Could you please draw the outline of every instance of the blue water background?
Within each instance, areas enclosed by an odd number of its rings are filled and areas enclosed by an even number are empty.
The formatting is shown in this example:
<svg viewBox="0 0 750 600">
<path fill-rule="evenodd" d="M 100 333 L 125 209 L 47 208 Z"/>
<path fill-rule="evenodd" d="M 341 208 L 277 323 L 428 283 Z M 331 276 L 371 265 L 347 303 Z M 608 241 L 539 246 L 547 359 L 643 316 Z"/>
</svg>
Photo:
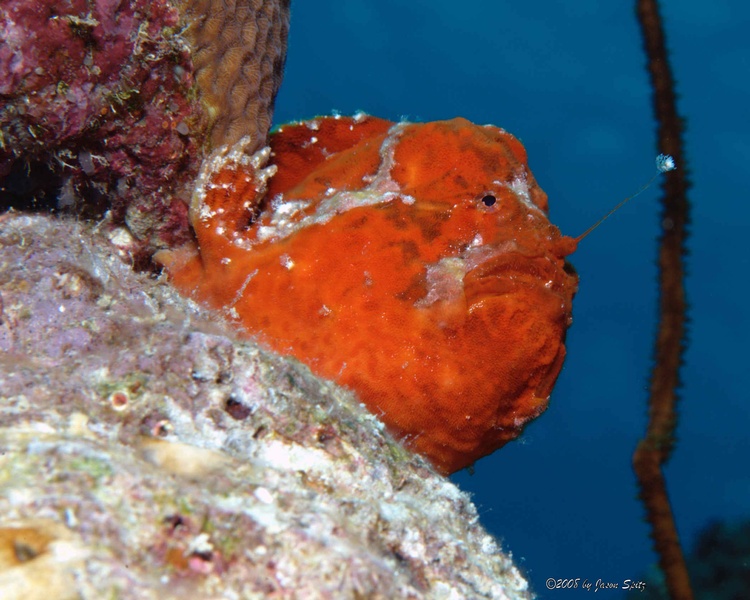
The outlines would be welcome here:
<svg viewBox="0 0 750 600">
<path fill-rule="evenodd" d="M 649 84 L 632 2 L 603 2 L 599 0 L 503 2 L 428 0 L 297 0 L 293 7 L 291 43 L 285 80 L 277 105 L 276 123 L 339 111 L 346 114 L 360 109 L 384 118 L 426 121 L 462 116 L 479 123 L 495 123 L 523 140 L 535 177 L 550 197 L 551 217 L 564 233 L 577 235 L 652 175 L 656 145 Z M 529 427 L 522 438 L 476 464 L 475 474 L 459 473 L 452 480 L 472 494 L 485 526 L 503 542 L 543 599 L 572 594 L 545 591 L 546 578 L 638 579 L 654 561 L 631 467 L 631 454 L 643 430 L 656 315 L 656 247 L 659 187 L 655 185 L 588 238 L 571 259 L 580 275 L 566 362 L 546 413 Z M 688 544 L 708 519 L 750 517 L 750 406 L 748 390 L 748 301 L 750 206 L 747 181 L 750 162 L 750 85 L 747 34 L 750 24 L 750 5 L 737 0 L 669 1 L 662 5 L 678 88 L 680 112 L 687 118 L 686 148 L 693 185 L 688 289 L 691 321 L 676 451 L 666 471 L 679 531 Z"/>
</svg>

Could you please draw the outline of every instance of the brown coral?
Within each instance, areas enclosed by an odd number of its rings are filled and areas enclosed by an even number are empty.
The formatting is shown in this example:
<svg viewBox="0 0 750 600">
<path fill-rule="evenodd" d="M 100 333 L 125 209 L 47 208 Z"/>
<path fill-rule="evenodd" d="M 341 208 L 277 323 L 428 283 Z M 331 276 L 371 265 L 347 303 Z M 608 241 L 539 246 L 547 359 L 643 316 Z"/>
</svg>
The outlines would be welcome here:
<svg viewBox="0 0 750 600">
<path fill-rule="evenodd" d="M 210 144 L 214 147 L 237 142 L 242 136 L 250 135 L 254 141 L 251 153 L 264 145 L 270 127 L 275 97 L 281 83 L 286 53 L 290 0 L 181 0 L 180 7 L 183 22 L 187 24 L 184 34 L 193 49 L 194 76 L 200 89 L 201 99 L 211 122 Z"/>
</svg>

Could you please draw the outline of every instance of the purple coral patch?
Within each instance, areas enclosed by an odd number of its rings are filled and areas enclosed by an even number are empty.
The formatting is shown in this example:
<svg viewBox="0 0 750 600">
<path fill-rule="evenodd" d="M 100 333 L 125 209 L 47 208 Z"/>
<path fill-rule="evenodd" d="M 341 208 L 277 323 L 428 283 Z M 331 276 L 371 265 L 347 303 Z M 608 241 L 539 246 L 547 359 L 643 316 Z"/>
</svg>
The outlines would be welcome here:
<svg viewBox="0 0 750 600">
<path fill-rule="evenodd" d="M 109 211 L 113 224 L 127 224 L 135 237 L 134 253 L 145 255 L 155 248 L 180 242 L 188 233 L 184 200 L 178 196 L 183 186 L 194 178 L 200 158 L 199 146 L 204 124 L 196 101 L 191 94 L 193 79 L 189 49 L 179 34 L 179 13 L 167 0 L 7 0 L 0 7 L 0 110 L 0 181 L 5 205 L 15 205 L 23 194 L 35 196 L 41 178 L 55 179 L 46 192 L 64 200 L 62 204 L 85 213 Z M 13 177 L 31 171 L 37 182 L 21 186 L 23 193 L 14 193 Z"/>
</svg>

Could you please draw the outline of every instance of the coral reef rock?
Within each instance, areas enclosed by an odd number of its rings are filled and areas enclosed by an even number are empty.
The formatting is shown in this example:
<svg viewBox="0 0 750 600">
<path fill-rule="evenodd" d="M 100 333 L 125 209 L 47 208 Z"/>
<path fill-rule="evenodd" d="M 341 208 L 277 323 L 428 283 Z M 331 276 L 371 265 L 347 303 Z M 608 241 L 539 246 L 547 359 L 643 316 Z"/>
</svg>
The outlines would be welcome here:
<svg viewBox="0 0 750 600">
<path fill-rule="evenodd" d="M 128 222 L 137 250 L 168 245 L 187 236 L 186 205 L 176 192 L 193 179 L 200 161 L 201 133 L 205 127 L 198 102 L 191 94 L 193 79 L 189 46 L 180 35 L 180 14 L 168 0 L 134 0 L 118 3 L 103 1 L 10 0 L 0 5 L 0 98 L 0 179 L 5 189 L 4 203 L 18 208 L 31 197 L 43 208 L 58 208 L 81 214 L 101 214 L 110 208 L 116 223 Z"/>
<path fill-rule="evenodd" d="M 9 213 L 0 217 L 0 591 L 2 599 L 339 598 L 529 598 L 526 582 L 481 524 L 468 496 L 390 438 L 379 422 L 345 390 L 316 378 L 298 362 L 270 355 L 248 342 L 234 341 L 230 332 L 160 282 L 132 272 L 111 241 L 117 233 L 67 220 Z"/>
<path fill-rule="evenodd" d="M 252 135 L 259 147 L 265 143 L 284 64 L 289 11 L 288 0 L 257 0 L 227 3 L 220 0 L 130 0 L 114 3 L 107 0 L 6 0 L 0 7 L 0 205 L 18 208 L 57 209 L 84 216 L 99 216 L 109 209 L 111 224 L 129 228 L 131 251 L 141 267 L 146 267 L 152 251 L 188 240 L 187 203 L 209 137 L 215 144 L 232 143 L 241 135 Z"/>
</svg>

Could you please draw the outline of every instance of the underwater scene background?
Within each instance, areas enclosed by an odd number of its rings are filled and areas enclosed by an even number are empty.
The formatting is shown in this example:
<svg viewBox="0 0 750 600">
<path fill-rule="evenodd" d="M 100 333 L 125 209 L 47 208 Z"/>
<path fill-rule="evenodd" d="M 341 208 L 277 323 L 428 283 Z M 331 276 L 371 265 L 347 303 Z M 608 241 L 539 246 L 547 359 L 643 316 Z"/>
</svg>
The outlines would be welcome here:
<svg viewBox="0 0 750 600">
<path fill-rule="evenodd" d="M 432 121 L 458 116 L 503 127 L 524 142 L 533 174 L 550 198 L 551 220 L 566 234 L 576 236 L 651 177 L 657 152 L 649 83 L 633 2 L 572 2 L 489 3 L 478 1 L 320 0 L 294 3 L 286 74 L 277 103 L 276 124 L 338 111 L 349 115 L 358 110 L 393 120 Z M 656 323 L 656 248 L 659 216 L 658 185 L 654 185 L 582 242 L 571 260 L 580 276 L 566 362 L 545 415 L 529 426 L 522 438 L 477 463 L 474 475 L 462 471 L 451 478 L 474 497 L 484 524 L 511 551 L 541 598 L 565 592 L 545 590 L 547 578 L 583 578 L 613 582 L 640 581 L 655 561 L 631 466 L 632 451 L 644 431 L 648 382 Z M 750 219 L 747 178 L 750 147 L 748 48 L 743 39 L 750 23 L 750 8 L 737 0 L 717 0 L 709 4 L 691 1 L 661 3 L 681 112 L 686 119 L 686 150 L 691 181 L 692 220 L 688 262 L 689 337 L 683 374 L 677 447 L 666 472 L 678 529 L 688 552 L 700 530 L 713 520 L 735 521 L 750 518 L 750 452 L 747 360 L 749 261 L 745 240 Z M 622 593 L 602 590 L 612 598 Z"/>
</svg>

